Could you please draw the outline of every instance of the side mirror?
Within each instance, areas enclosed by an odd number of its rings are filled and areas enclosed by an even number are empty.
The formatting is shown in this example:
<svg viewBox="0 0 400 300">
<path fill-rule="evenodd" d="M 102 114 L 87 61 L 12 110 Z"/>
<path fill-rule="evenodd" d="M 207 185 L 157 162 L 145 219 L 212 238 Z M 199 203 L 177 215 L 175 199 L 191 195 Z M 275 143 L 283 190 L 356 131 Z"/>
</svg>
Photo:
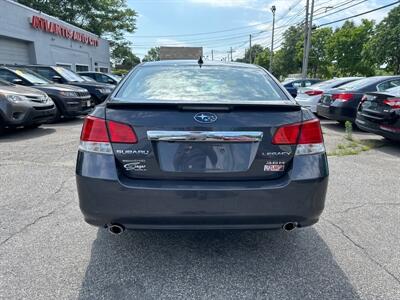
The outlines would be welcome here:
<svg viewBox="0 0 400 300">
<path fill-rule="evenodd" d="M 61 77 L 56 75 L 57 76 L 53 76 L 52 79 L 53 82 L 61 83 L 62 82 L 62 78 Z"/>
<path fill-rule="evenodd" d="M 22 80 L 18 78 L 15 79 L 14 80 L 13 78 L 12 83 L 16 84 L 21 85 L 23 84 L 23 80 Z"/>
</svg>

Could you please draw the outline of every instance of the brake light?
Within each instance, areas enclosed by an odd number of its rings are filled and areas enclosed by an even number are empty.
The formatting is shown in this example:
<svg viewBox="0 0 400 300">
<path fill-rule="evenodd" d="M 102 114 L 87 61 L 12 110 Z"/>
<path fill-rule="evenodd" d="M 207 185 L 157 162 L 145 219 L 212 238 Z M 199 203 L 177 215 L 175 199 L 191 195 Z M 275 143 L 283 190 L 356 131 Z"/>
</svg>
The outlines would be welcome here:
<svg viewBox="0 0 400 300">
<path fill-rule="evenodd" d="M 113 121 L 105 121 L 104 119 L 91 116 L 86 116 L 82 129 L 79 149 L 85 151 L 106 154 L 113 154 L 111 143 L 131 143 L 129 144 L 137 143 L 137 138 L 135 133 L 129 125 Z"/>
<path fill-rule="evenodd" d="M 348 101 L 353 99 L 354 95 L 355 94 L 347 93 L 341 93 L 339 94 L 333 94 L 332 96 L 332 100 L 336 100 L 344 102 Z"/>
<path fill-rule="evenodd" d="M 114 143 L 123 143 L 132 144 L 137 143 L 137 137 L 135 133 L 131 127 L 129 125 L 117 122 L 111 121 L 107 121 L 108 129 L 110 137 L 111 142 Z"/>
<path fill-rule="evenodd" d="M 109 142 L 109 138 L 107 133 L 106 120 L 91 116 L 87 116 L 84 121 L 81 134 L 81 141 L 103 142 Z"/>
<path fill-rule="evenodd" d="M 382 102 L 387 105 L 388 105 L 392 108 L 395 109 L 399 109 L 400 107 L 400 98 L 389 98 L 391 99 L 387 99 Z"/>
<path fill-rule="evenodd" d="M 323 94 L 323 91 L 317 90 L 311 90 L 307 91 L 304 93 L 310 96 L 320 95 Z"/>
<path fill-rule="evenodd" d="M 278 128 L 273 137 L 272 144 L 279 145 L 297 145 L 296 151 L 296 155 L 310 154 L 321 153 L 325 152 L 322 133 L 319 120 L 317 119 L 313 119 L 305 122 L 286 125 Z"/>
</svg>

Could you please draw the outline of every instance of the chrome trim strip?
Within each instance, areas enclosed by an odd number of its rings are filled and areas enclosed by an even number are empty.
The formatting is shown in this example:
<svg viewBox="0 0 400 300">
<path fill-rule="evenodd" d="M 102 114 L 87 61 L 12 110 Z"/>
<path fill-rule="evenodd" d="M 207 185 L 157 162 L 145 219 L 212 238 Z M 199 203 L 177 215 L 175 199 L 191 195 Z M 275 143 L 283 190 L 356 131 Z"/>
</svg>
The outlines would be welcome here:
<svg viewBox="0 0 400 300">
<path fill-rule="evenodd" d="M 149 140 L 154 141 L 167 141 L 171 142 L 175 141 L 180 142 L 259 142 L 262 140 L 263 134 L 262 132 L 244 131 L 147 131 L 147 136 Z"/>
</svg>

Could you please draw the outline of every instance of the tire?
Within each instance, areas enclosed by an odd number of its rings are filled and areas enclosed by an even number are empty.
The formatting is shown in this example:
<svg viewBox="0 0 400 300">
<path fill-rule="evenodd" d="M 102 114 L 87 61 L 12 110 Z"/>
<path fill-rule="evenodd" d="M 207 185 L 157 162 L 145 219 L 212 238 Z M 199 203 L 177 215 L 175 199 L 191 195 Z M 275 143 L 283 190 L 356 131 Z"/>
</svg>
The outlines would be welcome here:
<svg viewBox="0 0 400 300">
<path fill-rule="evenodd" d="M 56 110 L 56 114 L 55 114 L 54 118 L 47 122 L 50 123 L 57 123 L 61 121 L 62 117 L 61 112 L 58 106 L 56 104 L 55 106 Z"/>
<path fill-rule="evenodd" d="M 30 125 L 24 126 L 24 128 L 33 129 L 35 129 L 42 125 L 43 124 L 32 124 Z"/>
</svg>

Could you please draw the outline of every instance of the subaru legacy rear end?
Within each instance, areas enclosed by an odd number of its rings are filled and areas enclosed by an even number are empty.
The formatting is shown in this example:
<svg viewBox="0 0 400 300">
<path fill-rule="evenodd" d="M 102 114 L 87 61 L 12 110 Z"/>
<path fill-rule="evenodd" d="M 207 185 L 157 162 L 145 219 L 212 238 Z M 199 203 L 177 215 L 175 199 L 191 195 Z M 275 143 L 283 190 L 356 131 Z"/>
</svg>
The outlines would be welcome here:
<svg viewBox="0 0 400 300">
<path fill-rule="evenodd" d="M 85 120 L 82 130 L 76 169 L 76 176 L 81 210 L 86 221 L 92 225 L 108 227 L 112 233 L 120 233 L 126 229 L 273 229 L 282 227 L 288 230 L 311 225 L 317 222 L 323 210 L 328 181 L 328 165 L 319 120 L 308 110 L 302 109 L 276 80 L 262 68 L 244 64 L 207 62 L 202 65 L 194 61 L 167 61 L 140 64 L 123 80 L 105 103 L 98 106 Z"/>
</svg>

